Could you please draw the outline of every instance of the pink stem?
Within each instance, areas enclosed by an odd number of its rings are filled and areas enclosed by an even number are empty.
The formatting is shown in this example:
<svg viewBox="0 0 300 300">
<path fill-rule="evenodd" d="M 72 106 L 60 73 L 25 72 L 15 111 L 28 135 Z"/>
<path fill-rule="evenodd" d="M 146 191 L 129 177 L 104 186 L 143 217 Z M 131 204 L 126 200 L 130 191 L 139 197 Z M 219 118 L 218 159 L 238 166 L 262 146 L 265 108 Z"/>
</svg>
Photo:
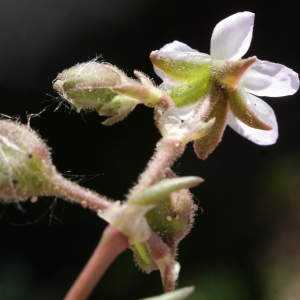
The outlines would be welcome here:
<svg viewBox="0 0 300 300">
<path fill-rule="evenodd" d="M 159 180 L 164 176 L 166 169 L 170 167 L 173 163 L 184 151 L 185 147 L 181 141 L 173 139 L 167 138 L 162 138 L 157 144 L 155 153 L 150 161 L 147 166 L 146 170 L 140 175 L 138 183 L 131 191 L 128 197 L 129 198 L 143 190 Z"/>
<path fill-rule="evenodd" d="M 129 245 L 127 240 L 114 226 L 108 225 L 104 231 L 99 243 L 86 265 L 63 300 L 82 300 L 87 299 L 102 276 L 106 270 L 119 254 L 120 254 L 127 249 Z"/>
<path fill-rule="evenodd" d="M 69 201 L 77 203 L 81 205 L 85 208 L 89 208 L 96 211 L 108 208 L 111 204 L 109 200 L 106 197 L 98 195 L 98 194 L 92 191 L 82 187 L 75 183 L 70 181 L 59 175 L 55 179 L 55 184 L 56 192 L 55 196 L 57 196 Z"/>
</svg>

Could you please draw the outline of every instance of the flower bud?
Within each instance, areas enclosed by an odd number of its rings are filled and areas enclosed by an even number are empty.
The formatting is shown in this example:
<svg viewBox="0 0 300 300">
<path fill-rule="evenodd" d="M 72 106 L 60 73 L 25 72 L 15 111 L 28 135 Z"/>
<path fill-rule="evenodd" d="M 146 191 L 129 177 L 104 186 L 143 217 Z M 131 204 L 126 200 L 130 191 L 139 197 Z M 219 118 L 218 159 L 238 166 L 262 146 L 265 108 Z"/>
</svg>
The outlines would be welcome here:
<svg viewBox="0 0 300 300">
<path fill-rule="evenodd" d="M 131 247 L 134 253 L 135 260 L 141 269 L 148 273 L 159 268 L 164 282 L 165 275 L 169 272 L 173 274 L 171 277 L 167 275 L 170 280 L 176 281 L 177 276 L 175 276 L 177 263 L 175 259 L 178 244 L 189 232 L 192 226 L 194 219 L 194 215 L 197 208 L 192 199 L 192 195 L 187 188 L 203 182 L 202 178 L 198 178 L 198 183 L 196 183 L 196 177 L 190 177 L 186 182 L 185 186 L 182 185 L 176 189 L 172 187 L 172 191 L 160 195 L 156 202 L 156 206 L 146 212 L 145 217 L 152 233 L 149 239 L 143 243 L 137 243 Z M 153 186 L 159 186 L 165 182 L 170 182 L 170 187 L 178 180 L 184 179 L 183 177 L 179 178 L 169 169 L 165 173 L 165 178 Z M 136 202 L 138 199 L 131 198 L 129 202 Z M 143 194 L 146 196 L 146 204 L 148 204 L 147 194 Z M 151 187 L 147 190 L 151 190 L 154 187 Z"/>
<path fill-rule="evenodd" d="M 7 202 L 24 200 L 30 197 L 42 195 L 50 195 L 53 188 L 52 178 L 57 173 L 51 162 L 49 150 L 42 140 L 27 126 L 12 122 L 13 121 L 0 120 L 0 198 Z"/>
<path fill-rule="evenodd" d="M 194 215 L 197 208 L 193 201 L 193 197 L 188 189 L 181 189 L 171 193 L 168 197 L 166 197 L 158 202 L 157 205 L 146 214 L 146 218 L 149 225 L 153 232 L 155 232 L 170 248 L 173 254 L 175 255 L 178 243 L 188 234 L 192 226 L 194 219 Z M 165 175 L 166 178 L 176 178 L 177 176 L 169 169 Z"/>
<path fill-rule="evenodd" d="M 98 215 L 119 230 L 123 235 L 127 237 L 130 245 L 145 242 L 150 237 L 151 231 L 146 219 L 145 218 L 145 214 L 169 194 L 182 188 L 191 187 L 195 186 L 202 182 L 202 178 L 193 176 L 185 177 L 168 179 L 164 179 L 153 185 L 143 190 L 136 195 L 128 199 L 128 201 L 122 204 L 118 201 L 116 201 L 107 209 L 98 211 Z"/>
<path fill-rule="evenodd" d="M 112 87 L 124 84 L 129 84 L 136 81 L 126 76 L 122 71 L 115 67 L 106 63 L 100 63 L 93 61 L 86 63 L 78 64 L 69 69 L 64 70 L 63 72 L 59 74 L 53 84 L 54 89 L 66 100 L 79 111 L 82 109 L 87 109 L 96 110 L 100 115 L 112 117 L 103 124 L 109 125 L 122 119 L 129 114 L 138 103 L 137 101 L 129 97 L 120 94 L 112 89 Z"/>
</svg>

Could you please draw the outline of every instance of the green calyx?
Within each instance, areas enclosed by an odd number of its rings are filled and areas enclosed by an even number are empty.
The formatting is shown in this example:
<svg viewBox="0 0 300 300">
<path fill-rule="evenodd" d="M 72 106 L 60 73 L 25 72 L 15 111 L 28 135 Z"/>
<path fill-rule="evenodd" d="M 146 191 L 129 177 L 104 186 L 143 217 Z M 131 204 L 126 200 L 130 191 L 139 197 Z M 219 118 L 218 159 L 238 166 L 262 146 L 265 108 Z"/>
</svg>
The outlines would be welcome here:
<svg viewBox="0 0 300 300">
<path fill-rule="evenodd" d="M 180 233 L 184 233 L 189 230 L 189 218 L 182 218 L 182 211 L 177 208 L 172 201 L 171 197 L 169 197 L 159 201 L 155 208 L 151 210 L 146 214 L 146 218 L 150 227 L 157 235 L 161 237 L 164 242 L 167 243 L 171 240 L 173 240 L 174 236 Z"/>
<path fill-rule="evenodd" d="M 155 66 L 169 77 L 176 81 L 175 86 L 167 91 L 170 96 L 174 102 L 176 107 L 181 108 L 195 103 L 202 99 L 208 91 L 212 74 L 211 69 L 211 62 L 207 61 L 203 62 L 190 62 L 182 60 L 172 60 L 169 58 L 165 58 L 152 54 L 150 57 L 152 62 Z"/>
<path fill-rule="evenodd" d="M 197 102 L 202 100 L 207 92 L 209 87 L 209 78 L 203 78 L 194 82 L 188 83 L 184 83 L 167 91 L 170 96 L 174 102 L 176 107 L 180 108 L 197 103 Z"/>
<path fill-rule="evenodd" d="M 210 78 L 211 74 L 210 67 L 210 62 L 190 62 L 182 60 L 173 60 L 169 58 L 165 58 L 151 54 L 150 58 L 153 64 L 157 68 L 163 72 L 171 78 L 180 82 L 188 82 L 203 81 Z"/>
<path fill-rule="evenodd" d="M 86 87 L 82 88 L 68 88 L 67 84 L 64 86 L 66 90 L 68 98 L 73 105 L 78 108 L 94 109 L 98 109 L 105 105 L 113 108 L 120 105 L 120 103 L 114 104 L 112 102 L 117 93 L 114 92 L 109 88 Z"/>
</svg>

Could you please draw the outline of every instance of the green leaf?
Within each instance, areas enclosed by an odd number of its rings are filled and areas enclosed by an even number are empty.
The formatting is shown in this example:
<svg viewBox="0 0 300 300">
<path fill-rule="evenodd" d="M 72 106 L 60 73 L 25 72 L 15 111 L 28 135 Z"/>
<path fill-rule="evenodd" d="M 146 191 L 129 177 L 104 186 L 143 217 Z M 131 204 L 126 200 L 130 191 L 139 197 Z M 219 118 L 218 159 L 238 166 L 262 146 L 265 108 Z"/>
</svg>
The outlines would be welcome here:
<svg viewBox="0 0 300 300">
<path fill-rule="evenodd" d="M 148 205 L 156 202 L 165 197 L 171 193 L 178 190 L 186 188 L 190 188 L 199 184 L 204 180 L 202 178 L 194 176 L 188 176 L 186 177 L 182 177 L 170 179 L 165 179 L 155 184 L 144 190 L 137 195 L 129 199 L 128 203 L 136 205 Z"/>
</svg>

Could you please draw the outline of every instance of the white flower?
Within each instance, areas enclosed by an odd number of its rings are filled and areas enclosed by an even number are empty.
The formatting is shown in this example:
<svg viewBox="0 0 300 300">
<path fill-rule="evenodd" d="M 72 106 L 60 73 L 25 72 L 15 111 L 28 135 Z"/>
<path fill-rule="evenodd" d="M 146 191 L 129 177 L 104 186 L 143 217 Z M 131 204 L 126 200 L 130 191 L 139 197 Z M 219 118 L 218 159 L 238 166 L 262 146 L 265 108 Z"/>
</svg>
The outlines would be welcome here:
<svg viewBox="0 0 300 300">
<path fill-rule="evenodd" d="M 152 52 L 151 57 L 156 72 L 163 80 L 162 88 L 167 90 L 180 85 L 184 82 L 179 75 L 173 76 L 173 73 L 168 71 L 162 64 L 157 64 L 155 60 L 183 62 L 188 63 L 194 67 L 197 65 L 210 65 L 211 76 L 219 81 L 222 87 L 222 79 L 214 74 L 213 67 L 232 66 L 236 68 L 237 64 L 244 61 L 244 65 L 240 71 L 241 76 L 236 78 L 236 86 L 228 85 L 230 92 L 234 91 L 239 93 L 232 94 L 234 98 L 239 97 L 242 101 L 236 105 L 234 99 L 224 109 L 226 112 L 223 128 L 217 143 L 220 141 L 224 129 L 227 124 L 240 134 L 250 140 L 257 144 L 264 145 L 269 145 L 276 142 L 278 135 L 278 128 L 276 118 L 274 112 L 271 107 L 258 97 L 251 95 L 279 97 L 293 94 L 299 89 L 299 81 L 298 74 L 292 70 L 280 64 L 259 60 L 254 57 L 248 60 L 248 66 L 246 60 L 239 60 L 249 49 L 252 37 L 254 18 L 254 14 L 250 12 L 243 12 L 232 15 L 218 23 L 214 29 L 211 40 L 211 55 L 201 53 L 180 42 L 176 41 L 166 45 L 159 50 Z M 177 110 L 182 120 L 184 120 L 193 116 L 194 112 L 200 109 L 197 102 L 196 102 Z M 246 115 L 245 112 L 250 114 L 259 122 L 265 126 L 265 128 L 253 125 L 251 120 L 245 120 Z M 240 110 L 237 114 L 233 112 L 236 109 L 242 105 L 245 111 Z"/>
</svg>

